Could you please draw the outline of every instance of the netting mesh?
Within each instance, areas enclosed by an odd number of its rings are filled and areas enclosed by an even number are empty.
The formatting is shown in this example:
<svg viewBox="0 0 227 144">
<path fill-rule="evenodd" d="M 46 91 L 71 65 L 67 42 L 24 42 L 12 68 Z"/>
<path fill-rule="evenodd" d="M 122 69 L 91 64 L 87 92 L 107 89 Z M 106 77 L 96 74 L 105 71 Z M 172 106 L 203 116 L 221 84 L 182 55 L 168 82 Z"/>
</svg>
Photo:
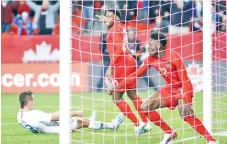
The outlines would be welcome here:
<svg viewBox="0 0 227 144">
<path fill-rule="evenodd" d="M 222 33 L 215 33 L 213 40 L 216 42 L 212 44 L 215 48 L 214 52 L 213 50 L 214 56 L 213 54 L 213 59 L 215 59 L 218 61 L 213 62 L 213 66 L 212 64 L 213 69 L 212 74 L 213 78 L 212 85 L 214 92 L 213 91 L 214 94 L 212 99 L 213 105 L 213 132 L 217 134 L 218 135 L 225 135 L 225 137 L 227 133 L 226 132 L 227 128 L 226 123 L 226 115 L 227 117 L 226 108 L 226 104 L 227 99 L 226 94 L 226 76 L 227 72 L 226 65 L 226 59 L 223 59 L 222 55 L 225 53 L 226 56 L 226 35 Z M 225 83 L 222 82 L 225 81 Z M 216 52 L 219 51 L 221 52 Z"/>
<path fill-rule="evenodd" d="M 106 9 L 118 9 L 121 13 L 120 21 L 127 32 L 128 41 L 127 46 L 131 54 L 136 60 L 136 67 L 140 66 L 148 55 L 147 48 L 151 30 L 164 33 L 168 38 L 167 48 L 176 51 L 181 55 L 194 88 L 193 108 L 196 116 L 202 120 L 204 111 L 202 106 L 203 104 L 203 83 L 207 81 L 202 79 L 203 72 L 203 61 L 202 57 L 203 53 L 203 16 L 202 1 L 164 1 L 111 1 L 107 1 L 72 1 L 72 43 L 73 63 L 81 65 L 73 68 L 82 78 L 80 92 L 74 92 L 72 101 L 73 109 L 80 109 L 84 111 L 86 116 L 89 116 L 94 109 L 98 115 L 97 120 L 109 122 L 120 112 L 117 106 L 113 103 L 112 97 L 105 93 L 106 87 L 104 80 L 105 74 L 110 63 L 106 38 L 109 30 L 104 22 L 100 22 L 95 15 L 104 15 Z M 226 135 L 227 127 L 227 86 L 226 33 L 226 1 L 214 1 L 212 7 L 212 28 L 213 32 L 212 41 L 213 53 L 212 76 L 212 87 L 213 89 L 212 102 L 212 133 L 218 135 L 216 140 L 226 143 L 227 139 L 219 135 Z M 73 142 L 78 143 L 93 143 L 97 144 L 102 143 L 160 143 L 165 133 L 151 122 L 152 130 L 142 136 L 135 136 L 134 124 L 129 120 L 125 118 L 118 131 L 102 130 L 92 130 L 84 128 L 72 135 Z M 187 144 L 196 143 L 200 144 L 206 141 L 186 123 L 182 119 L 179 114 L 177 108 L 173 111 L 167 108 L 157 110 L 161 116 L 178 134 L 178 138 L 174 142 Z M 154 68 L 152 68 L 137 81 L 137 90 L 138 94 L 144 101 L 166 84 L 160 73 Z M 136 117 L 140 118 L 140 116 L 134 107 L 133 103 L 125 94 L 123 98 L 128 102 Z M 88 71 L 84 71 L 84 67 L 87 67 Z M 83 79 L 89 80 L 87 84 Z"/>
</svg>

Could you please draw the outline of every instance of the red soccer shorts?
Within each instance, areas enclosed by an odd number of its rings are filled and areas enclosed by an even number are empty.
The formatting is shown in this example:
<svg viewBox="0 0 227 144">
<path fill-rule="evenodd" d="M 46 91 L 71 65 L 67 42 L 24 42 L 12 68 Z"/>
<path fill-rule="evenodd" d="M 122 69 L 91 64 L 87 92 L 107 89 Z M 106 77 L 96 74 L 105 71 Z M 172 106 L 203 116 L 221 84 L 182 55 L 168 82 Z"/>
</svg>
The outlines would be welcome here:
<svg viewBox="0 0 227 144">
<path fill-rule="evenodd" d="M 127 62 L 127 65 L 123 66 L 115 66 L 115 68 L 113 68 L 111 73 L 113 80 L 117 81 L 118 84 L 122 82 L 123 80 L 126 81 L 127 81 L 127 77 L 131 74 L 136 71 L 136 62 L 134 58 L 133 59 L 129 59 Z M 125 85 L 120 89 L 116 90 L 116 92 L 124 92 L 131 89 L 136 89 L 137 83 L 137 78 L 135 78 L 135 81 L 126 85 Z"/>
<path fill-rule="evenodd" d="M 174 88 L 170 89 L 169 87 L 164 87 L 160 89 L 160 93 L 162 98 L 164 101 L 166 106 L 171 109 L 173 110 L 174 109 L 178 106 L 178 99 L 182 98 L 182 96 L 183 98 L 182 93 L 180 88 Z M 192 103 L 192 96 L 191 98 L 188 102 L 188 103 Z"/>
</svg>

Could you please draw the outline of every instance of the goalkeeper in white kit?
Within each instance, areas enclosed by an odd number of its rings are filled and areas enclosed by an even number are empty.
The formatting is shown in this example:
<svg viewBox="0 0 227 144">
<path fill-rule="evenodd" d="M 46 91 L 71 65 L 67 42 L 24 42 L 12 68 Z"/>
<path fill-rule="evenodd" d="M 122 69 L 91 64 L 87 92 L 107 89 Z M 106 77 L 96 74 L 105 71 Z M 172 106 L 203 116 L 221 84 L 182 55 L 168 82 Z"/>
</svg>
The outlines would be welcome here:
<svg viewBox="0 0 227 144">
<path fill-rule="evenodd" d="M 21 108 L 18 113 L 17 116 L 18 122 L 21 126 L 30 131 L 34 133 L 58 133 L 60 132 L 59 121 L 60 116 L 59 112 L 49 113 L 44 112 L 37 110 L 34 109 L 34 102 L 33 95 L 32 91 L 24 91 L 26 92 L 22 92 L 19 96 L 19 100 Z M 97 122 L 96 119 L 96 112 L 94 111 L 92 112 L 92 116 L 89 118 L 82 118 L 83 116 L 83 112 L 81 111 L 72 111 L 71 126 L 71 130 L 74 131 L 79 129 L 83 127 L 88 128 L 95 130 L 105 129 L 116 130 L 118 129 L 123 120 L 123 114 L 120 113 L 113 121 L 109 123 L 101 122 Z M 76 118 L 75 116 L 79 117 L 81 118 Z"/>
</svg>

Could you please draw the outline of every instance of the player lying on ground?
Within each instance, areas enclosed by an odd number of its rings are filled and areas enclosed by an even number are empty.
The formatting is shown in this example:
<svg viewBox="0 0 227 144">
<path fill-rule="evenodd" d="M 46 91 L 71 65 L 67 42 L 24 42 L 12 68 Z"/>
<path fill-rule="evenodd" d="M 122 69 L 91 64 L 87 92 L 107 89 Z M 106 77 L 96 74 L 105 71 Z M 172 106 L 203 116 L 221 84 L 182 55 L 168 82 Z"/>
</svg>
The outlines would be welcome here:
<svg viewBox="0 0 227 144">
<path fill-rule="evenodd" d="M 18 121 L 21 126 L 30 131 L 34 133 L 59 133 L 60 130 L 59 125 L 59 119 L 60 117 L 59 112 L 50 113 L 46 113 L 38 110 L 35 110 L 34 107 L 33 93 L 30 91 L 25 91 L 19 95 L 19 100 L 21 108 L 18 113 L 17 116 Z M 96 119 L 96 112 L 93 112 L 91 117 L 89 119 L 87 118 L 76 118 L 73 116 L 83 117 L 83 114 L 84 115 L 82 111 L 73 111 L 72 113 L 71 126 L 71 130 L 74 131 L 83 127 L 85 128 L 89 128 L 94 130 L 105 129 L 117 130 L 122 122 L 123 120 L 123 114 L 120 113 L 111 123 L 97 122 Z"/>
<path fill-rule="evenodd" d="M 125 78 L 135 71 L 137 67 L 136 66 L 136 61 L 130 53 L 129 49 L 128 48 L 128 40 L 126 30 L 124 25 L 120 23 L 120 12 L 116 10 L 108 9 L 105 14 L 105 16 L 97 16 L 100 21 L 104 21 L 109 29 L 108 34 L 106 39 L 107 43 L 108 52 L 110 57 L 110 64 L 108 69 L 106 73 L 106 78 L 111 79 L 112 79 L 118 83 L 119 83 L 125 80 Z M 135 129 L 135 133 L 136 135 L 140 134 L 144 132 L 144 128 L 147 131 L 151 130 L 151 126 L 149 124 L 145 124 L 148 123 L 147 118 L 141 111 L 140 109 L 142 102 L 142 101 L 136 92 L 136 80 L 132 82 L 133 83 L 123 85 L 123 89 L 119 90 L 116 90 L 112 95 L 113 102 L 115 103 L 122 113 L 134 123 Z M 127 102 L 123 99 L 123 95 L 126 91 L 127 92 L 127 96 L 131 99 L 136 109 L 139 113 L 144 123 L 139 124 L 139 120 L 132 111 L 130 107 Z M 107 82 L 108 84 L 108 79 Z"/>
<path fill-rule="evenodd" d="M 141 76 L 148 71 L 151 66 L 155 68 L 161 75 L 166 82 L 166 85 L 153 95 L 146 100 L 141 106 L 141 110 L 146 113 L 149 117 L 153 117 L 154 123 L 160 125 L 159 119 L 151 112 L 157 109 L 167 107 L 173 110 L 178 106 L 179 113 L 182 118 L 189 124 L 199 133 L 204 136 L 207 141 L 211 144 L 217 143 L 215 139 L 211 136 L 202 123 L 194 114 L 192 107 L 193 89 L 190 79 L 188 77 L 185 66 L 179 54 L 171 50 L 166 49 L 167 39 L 165 35 L 160 33 L 153 32 L 149 41 L 149 45 L 148 49 L 149 55 L 144 61 L 143 65 L 138 69 L 134 73 L 127 77 L 126 84 L 131 83 L 135 81 L 135 77 L 137 78 Z M 162 142 L 162 143 L 166 143 L 172 139 L 176 138 L 177 135 L 175 131 L 167 125 L 165 125 L 165 129 L 163 129 L 166 133 Z M 117 87 L 120 89 L 124 87 L 125 83 L 123 80 Z"/>
</svg>

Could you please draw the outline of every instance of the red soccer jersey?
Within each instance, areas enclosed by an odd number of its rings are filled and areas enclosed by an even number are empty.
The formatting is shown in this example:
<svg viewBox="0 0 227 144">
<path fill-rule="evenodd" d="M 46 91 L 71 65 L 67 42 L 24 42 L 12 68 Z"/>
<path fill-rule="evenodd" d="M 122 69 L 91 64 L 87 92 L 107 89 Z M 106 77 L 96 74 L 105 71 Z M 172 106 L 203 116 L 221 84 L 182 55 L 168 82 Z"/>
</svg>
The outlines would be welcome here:
<svg viewBox="0 0 227 144">
<path fill-rule="evenodd" d="M 106 39 L 108 51 L 110 59 L 110 66 L 126 66 L 127 64 L 128 59 L 129 59 L 128 55 L 130 55 L 130 53 L 128 49 L 128 40 L 126 30 L 120 23 L 115 23 L 110 29 L 109 31 Z"/>
<path fill-rule="evenodd" d="M 137 71 L 128 76 L 127 79 L 126 84 L 130 83 L 134 81 L 136 77 L 140 77 L 141 76 L 146 72 L 148 71 L 151 66 L 155 68 L 156 70 L 160 72 L 161 76 L 165 79 L 166 83 L 166 88 L 167 88 L 171 91 L 181 88 L 185 99 L 187 102 L 187 98 L 191 98 L 189 97 L 193 96 L 193 88 L 190 80 L 188 76 L 187 77 L 187 72 L 184 64 L 181 58 L 178 53 L 175 52 L 170 50 L 167 50 L 165 54 L 162 58 L 160 58 L 149 56 L 145 59 L 143 65 L 138 68 Z M 121 88 L 124 83 L 125 82 L 123 82 L 119 84 L 119 88 Z"/>
</svg>

